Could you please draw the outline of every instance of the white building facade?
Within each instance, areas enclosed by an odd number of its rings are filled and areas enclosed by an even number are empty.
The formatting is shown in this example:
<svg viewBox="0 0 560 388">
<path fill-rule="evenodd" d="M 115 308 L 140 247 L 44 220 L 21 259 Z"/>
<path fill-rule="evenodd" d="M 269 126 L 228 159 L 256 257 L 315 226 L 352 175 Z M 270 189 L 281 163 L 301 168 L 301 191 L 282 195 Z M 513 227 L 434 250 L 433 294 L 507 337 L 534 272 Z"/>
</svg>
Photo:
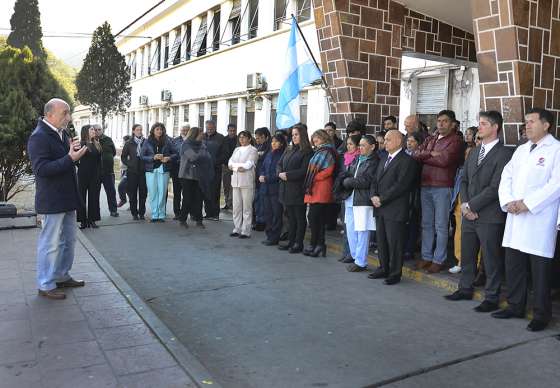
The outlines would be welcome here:
<svg viewBox="0 0 560 388">
<path fill-rule="evenodd" d="M 236 123 L 238 130 L 253 130 L 259 127 L 275 128 L 276 100 L 284 79 L 285 60 L 292 14 L 298 18 L 301 29 L 315 58 L 320 59 L 316 29 L 310 0 L 178 0 L 163 3 L 122 32 L 124 37 L 118 39 L 117 46 L 126 59 L 131 69 L 131 105 L 125 114 L 108 118 L 106 132 L 118 145 L 135 123 L 142 124 L 146 133 L 154 122 L 164 122 L 168 135 L 177 135 L 182 123 L 187 122 L 192 126 L 202 126 L 205 120 L 215 120 L 219 132 L 225 133 L 229 123 Z M 311 131 L 321 128 L 328 120 L 328 105 L 325 91 L 318 84 L 304 88 L 300 96 L 301 121 L 307 124 Z"/>
</svg>

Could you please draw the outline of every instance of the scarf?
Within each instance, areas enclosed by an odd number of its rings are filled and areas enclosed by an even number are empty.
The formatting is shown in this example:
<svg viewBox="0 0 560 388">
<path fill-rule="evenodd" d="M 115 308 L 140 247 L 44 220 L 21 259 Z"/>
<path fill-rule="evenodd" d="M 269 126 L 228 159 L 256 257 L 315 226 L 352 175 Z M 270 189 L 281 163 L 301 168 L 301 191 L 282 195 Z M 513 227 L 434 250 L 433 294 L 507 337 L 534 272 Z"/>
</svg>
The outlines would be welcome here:
<svg viewBox="0 0 560 388">
<path fill-rule="evenodd" d="M 348 168 L 359 154 L 359 150 L 355 150 L 354 152 L 345 152 L 344 155 L 344 165 L 347 169 Z"/>
<path fill-rule="evenodd" d="M 359 163 L 361 163 L 368 159 L 371 155 L 359 155 L 358 159 L 359 161 Z"/>
<path fill-rule="evenodd" d="M 134 142 L 135 142 L 137 147 L 136 148 L 136 153 L 138 158 L 140 158 L 141 151 L 141 147 L 143 143 L 144 139 L 143 137 L 137 138 L 139 137 L 133 136 Z"/>
<path fill-rule="evenodd" d="M 311 159 L 309 163 L 307 172 L 304 183 L 304 188 L 306 194 L 312 195 L 312 188 L 314 179 L 316 174 L 321 171 L 326 169 L 332 166 L 336 166 L 337 153 L 332 144 L 321 144 L 317 149 Z"/>
</svg>

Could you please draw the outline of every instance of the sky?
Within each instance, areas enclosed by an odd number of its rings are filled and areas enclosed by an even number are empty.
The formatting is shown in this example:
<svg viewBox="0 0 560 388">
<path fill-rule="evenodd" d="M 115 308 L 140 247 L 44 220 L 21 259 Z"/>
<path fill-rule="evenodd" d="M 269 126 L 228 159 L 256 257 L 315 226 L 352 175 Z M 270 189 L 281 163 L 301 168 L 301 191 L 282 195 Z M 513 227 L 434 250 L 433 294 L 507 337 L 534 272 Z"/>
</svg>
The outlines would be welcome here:
<svg viewBox="0 0 560 388">
<path fill-rule="evenodd" d="M 41 21 L 44 38 L 43 45 L 65 62 L 73 67 L 80 68 L 91 42 L 91 37 L 79 38 L 57 37 L 45 37 L 49 35 L 61 35 L 61 33 L 93 33 L 96 27 L 107 21 L 111 24 L 113 33 L 116 33 L 158 2 L 157 0 L 38 0 L 41 17 Z M 16 0 L 0 0 L 0 35 L 9 35 L 10 21 Z"/>
</svg>

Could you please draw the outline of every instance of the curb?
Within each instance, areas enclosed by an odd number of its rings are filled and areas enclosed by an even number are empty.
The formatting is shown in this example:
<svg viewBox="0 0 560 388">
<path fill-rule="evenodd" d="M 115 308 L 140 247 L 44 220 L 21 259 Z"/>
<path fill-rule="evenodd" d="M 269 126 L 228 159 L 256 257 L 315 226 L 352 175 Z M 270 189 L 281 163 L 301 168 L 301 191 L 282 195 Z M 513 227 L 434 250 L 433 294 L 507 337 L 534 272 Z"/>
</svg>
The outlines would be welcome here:
<svg viewBox="0 0 560 388">
<path fill-rule="evenodd" d="M 209 372 L 191 352 L 182 344 L 177 339 L 169 328 L 163 323 L 143 300 L 128 284 L 104 257 L 93 245 L 89 239 L 80 231 L 78 231 L 78 239 L 94 260 L 111 281 L 122 294 L 128 302 L 159 340 L 198 387 L 204 387 L 211 385 L 216 388 L 222 388 L 222 386 L 213 378 Z"/>
</svg>

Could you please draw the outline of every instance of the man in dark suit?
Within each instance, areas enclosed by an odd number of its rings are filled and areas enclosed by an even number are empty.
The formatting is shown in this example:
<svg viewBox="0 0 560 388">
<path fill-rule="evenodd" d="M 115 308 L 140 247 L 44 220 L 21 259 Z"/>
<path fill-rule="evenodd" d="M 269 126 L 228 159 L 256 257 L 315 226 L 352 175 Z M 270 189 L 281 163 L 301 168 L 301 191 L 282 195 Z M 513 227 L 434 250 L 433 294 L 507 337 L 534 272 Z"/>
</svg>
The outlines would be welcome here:
<svg viewBox="0 0 560 388">
<path fill-rule="evenodd" d="M 473 299 L 473 282 L 475 278 L 479 250 L 481 249 L 487 278 L 485 292 L 485 300 L 474 310 L 478 312 L 489 312 L 498 310 L 500 287 L 504 272 L 504 263 L 503 250 L 501 246 L 506 215 L 500 207 L 498 193 L 498 189 L 503 169 L 512 156 L 512 150 L 504 146 L 499 140 L 499 134 L 502 128 L 503 120 L 501 114 L 496 111 L 480 112 L 478 136 L 482 139 L 482 144 L 471 151 L 464 165 L 464 169 L 460 188 L 462 220 L 461 241 L 461 259 L 462 273 L 459 285 L 459 289 L 445 298 L 453 301 Z"/>
<path fill-rule="evenodd" d="M 74 280 L 69 274 L 73 262 L 76 237 L 76 211 L 81 202 L 78 192 L 75 163 L 87 152 L 87 146 L 81 146 L 78 139 L 72 140 L 65 129 L 71 120 L 69 104 L 59 99 L 52 99 L 44 106 L 44 118 L 39 121 L 28 142 L 28 153 L 32 166 L 36 184 L 35 206 L 37 213 L 43 216 L 42 227 L 37 246 L 37 279 L 39 295 L 51 299 L 65 299 L 66 295 L 62 289 L 68 287 L 80 287 L 84 285 L 83 281 Z"/>
<path fill-rule="evenodd" d="M 417 172 L 415 161 L 402 150 L 403 136 L 398 130 L 389 130 L 385 136 L 385 148 L 388 154 L 380 160 L 377 170 L 376 180 L 372 184 L 371 193 L 376 217 L 377 239 L 380 267 L 367 277 L 374 279 L 385 278 L 385 284 L 390 285 L 398 283 L 401 278 L 403 261 L 404 245 L 406 241 L 406 224 L 409 213 L 409 195 L 413 188 Z"/>
</svg>

